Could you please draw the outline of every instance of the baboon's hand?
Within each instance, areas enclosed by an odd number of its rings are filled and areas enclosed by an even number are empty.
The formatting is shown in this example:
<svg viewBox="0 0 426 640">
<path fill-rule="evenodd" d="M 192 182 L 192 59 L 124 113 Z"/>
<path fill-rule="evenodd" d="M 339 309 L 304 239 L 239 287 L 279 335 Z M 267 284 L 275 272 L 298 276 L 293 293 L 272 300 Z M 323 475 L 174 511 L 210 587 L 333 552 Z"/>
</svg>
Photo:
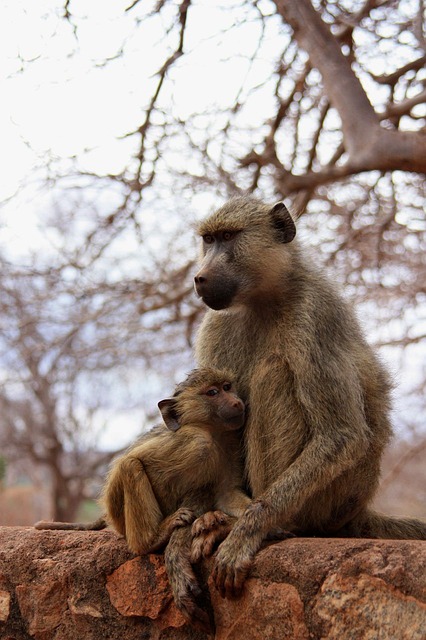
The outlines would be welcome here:
<svg viewBox="0 0 426 640">
<path fill-rule="evenodd" d="M 193 522 L 196 516 L 194 512 L 188 508 L 181 507 L 177 511 L 165 518 L 161 524 L 154 540 L 148 548 L 144 547 L 140 549 L 135 546 L 131 550 L 139 554 L 155 553 L 163 549 L 167 544 L 171 536 L 176 529 L 187 527 Z"/>
<path fill-rule="evenodd" d="M 216 545 L 225 539 L 231 530 L 236 519 L 218 510 L 205 513 L 196 520 L 192 526 L 192 533 L 193 537 L 190 558 L 192 563 L 197 563 L 203 558 L 211 556 Z"/>
<path fill-rule="evenodd" d="M 231 519 L 232 518 L 219 509 L 214 511 L 210 511 L 205 513 L 199 517 L 193 522 L 192 529 L 192 535 L 195 537 L 203 534 L 220 527 L 220 526 L 228 524 Z"/>
<path fill-rule="evenodd" d="M 250 548 L 250 546 L 245 544 L 246 540 L 242 541 L 239 537 L 231 535 L 221 544 L 215 558 L 212 573 L 212 577 L 215 585 L 222 597 L 237 597 L 241 592 L 247 575 L 251 567 L 255 553 Z"/>
<path fill-rule="evenodd" d="M 190 509 L 184 507 L 180 507 L 170 518 L 170 525 L 174 528 L 186 526 L 190 524 L 194 521 L 195 517 L 195 513 Z"/>
<path fill-rule="evenodd" d="M 197 587 L 194 591 L 189 587 L 185 594 L 175 598 L 175 600 L 177 607 L 187 621 L 192 625 L 208 634 L 213 635 L 214 631 L 211 621 L 207 612 L 202 609 L 197 603 L 195 598 L 202 591 Z"/>
</svg>

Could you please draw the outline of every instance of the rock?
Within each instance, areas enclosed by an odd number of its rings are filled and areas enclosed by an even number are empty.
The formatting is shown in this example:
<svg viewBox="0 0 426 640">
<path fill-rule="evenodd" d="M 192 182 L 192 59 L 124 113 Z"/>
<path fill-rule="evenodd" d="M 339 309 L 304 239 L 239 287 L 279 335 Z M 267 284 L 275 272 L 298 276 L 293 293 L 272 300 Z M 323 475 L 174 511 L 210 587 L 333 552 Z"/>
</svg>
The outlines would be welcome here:
<svg viewBox="0 0 426 640">
<path fill-rule="evenodd" d="M 259 552 L 241 598 L 234 600 L 222 599 L 209 580 L 208 585 L 216 626 L 216 640 L 405 640 L 423 640 L 426 636 L 426 547 L 425 542 L 328 539 L 292 539 L 267 546 Z M 124 540 L 111 531 L 86 532 L 38 531 L 33 529 L 1 527 L 0 533 L 0 640 L 99 640 L 111 638 L 167 640 L 204 639 L 206 635 L 187 624 L 173 602 L 161 555 L 136 557 L 128 551 Z"/>
<path fill-rule="evenodd" d="M 160 556 L 151 555 L 149 566 L 139 557 L 135 558 L 124 563 L 108 577 L 106 586 L 112 604 L 119 613 L 124 616 L 132 616 L 147 617 L 158 621 L 161 628 L 174 627 L 181 627 L 185 624 L 185 620 L 174 604 L 173 597 L 168 582 L 163 560 Z"/>
<path fill-rule="evenodd" d="M 0 622 L 4 622 L 8 619 L 10 610 L 10 602 L 11 596 L 9 592 L 7 591 L 0 590 Z"/>
<path fill-rule="evenodd" d="M 267 639 L 294 640 L 309 640 L 309 633 L 305 620 L 303 603 L 296 588 L 292 585 L 275 583 L 265 584 L 260 589 L 257 579 L 249 578 L 246 583 L 243 598 L 236 600 L 223 600 L 212 590 L 216 627 L 216 640 L 263 640 Z"/>
</svg>

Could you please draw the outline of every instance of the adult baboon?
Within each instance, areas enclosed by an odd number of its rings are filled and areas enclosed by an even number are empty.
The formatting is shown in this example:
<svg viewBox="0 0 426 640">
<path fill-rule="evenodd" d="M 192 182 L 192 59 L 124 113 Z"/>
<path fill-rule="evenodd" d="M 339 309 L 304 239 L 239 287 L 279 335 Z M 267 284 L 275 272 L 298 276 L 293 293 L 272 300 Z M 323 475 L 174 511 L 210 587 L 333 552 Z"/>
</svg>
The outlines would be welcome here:
<svg viewBox="0 0 426 640">
<path fill-rule="evenodd" d="M 378 485 L 382 452 L 392 433 L 388 416 L 390 383 L 384 369 L 363 337 L 354 315 L 319 269 L 302 252 L 295 237 L 295 225 L 283 202 L 272 207 L 247 197 L 239 197 L 230 201 L 204 221 L 198 229 L 203 241 L 203 259 L 194 283 L 197 293 L 209 307 L 198 334 L 196 354 L 200 366 L 212 365 L 233 371 L 242 398 L 251 405 L 244 436 L 247 480 L 254 499 L 219 548 L 213 571 L 215 583 L 223 595 L 239 593 L 256 552 L 269 529 L 274 525 L 306 534 L 370 537 L 426 539 L 426 524 L 417 520 L 392 518 L 374 513 L 368 507 Z"/>
</svg>

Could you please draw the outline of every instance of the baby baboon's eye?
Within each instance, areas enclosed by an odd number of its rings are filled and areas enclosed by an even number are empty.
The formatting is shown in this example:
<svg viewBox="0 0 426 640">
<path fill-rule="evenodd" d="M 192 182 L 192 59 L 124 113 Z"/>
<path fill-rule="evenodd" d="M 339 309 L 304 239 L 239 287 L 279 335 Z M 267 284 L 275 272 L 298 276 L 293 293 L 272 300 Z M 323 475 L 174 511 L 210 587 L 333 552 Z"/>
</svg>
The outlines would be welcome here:
<svg viewBox="0 0 426 640">
<path fill-rule="evenodd" d="M 222 236 L 224 241 L 228 241 L 232 240 L 235 236 L 235 232 L 229 231 L 225 231 L 224 233 L 223 231 L 223 236 Z"/>
<path fill-rule="evenodd" d="M 208 234 L 207 234 L 203 236 L 203 241 L 207 244 L 212 244 L 214 241 L 214 237 L 212 235 Z"/>
<path fill-rule="evenodd" d="M 211 388 L 206 391 L 206 395 L 210 397 L 216 396 L 219 392 L 217 388 Z"/>
<path fill-rule="evenodd" d="M 232 384 L 230 383 L 224 383 L 222 388 L 223 388 L 224 391 L 230 391 L 232 387 Z"/>
</svg>

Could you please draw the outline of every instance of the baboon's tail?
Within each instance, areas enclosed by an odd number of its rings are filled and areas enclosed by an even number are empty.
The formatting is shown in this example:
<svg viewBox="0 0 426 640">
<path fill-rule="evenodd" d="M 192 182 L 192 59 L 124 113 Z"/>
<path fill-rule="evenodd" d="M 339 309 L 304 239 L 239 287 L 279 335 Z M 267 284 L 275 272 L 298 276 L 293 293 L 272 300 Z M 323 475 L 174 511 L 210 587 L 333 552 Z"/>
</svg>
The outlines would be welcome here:
<svg viewBox="0 0 426 640">
<path fill-rule="evenodd" d="M 393 517 L 377 513 L 371 510 L 365 510 L 359 514 L 349 523 L 344 528 L 348 535 L 352 537 L 394 539 L 405 539 L 426 540 L 426 522 L 417 519 Z"/>
<path fill-rule="evenodd" d="M 102 516 L 95 521 L 88 523 L 73 523 L 53 521 L 40 521 L 34 524 L 34 528 L 40 530 L 56 530 L 79 531 L 98 531 L 106 528 L 108 524 L 106 521 L 106 516 Z"/>
</svg>

